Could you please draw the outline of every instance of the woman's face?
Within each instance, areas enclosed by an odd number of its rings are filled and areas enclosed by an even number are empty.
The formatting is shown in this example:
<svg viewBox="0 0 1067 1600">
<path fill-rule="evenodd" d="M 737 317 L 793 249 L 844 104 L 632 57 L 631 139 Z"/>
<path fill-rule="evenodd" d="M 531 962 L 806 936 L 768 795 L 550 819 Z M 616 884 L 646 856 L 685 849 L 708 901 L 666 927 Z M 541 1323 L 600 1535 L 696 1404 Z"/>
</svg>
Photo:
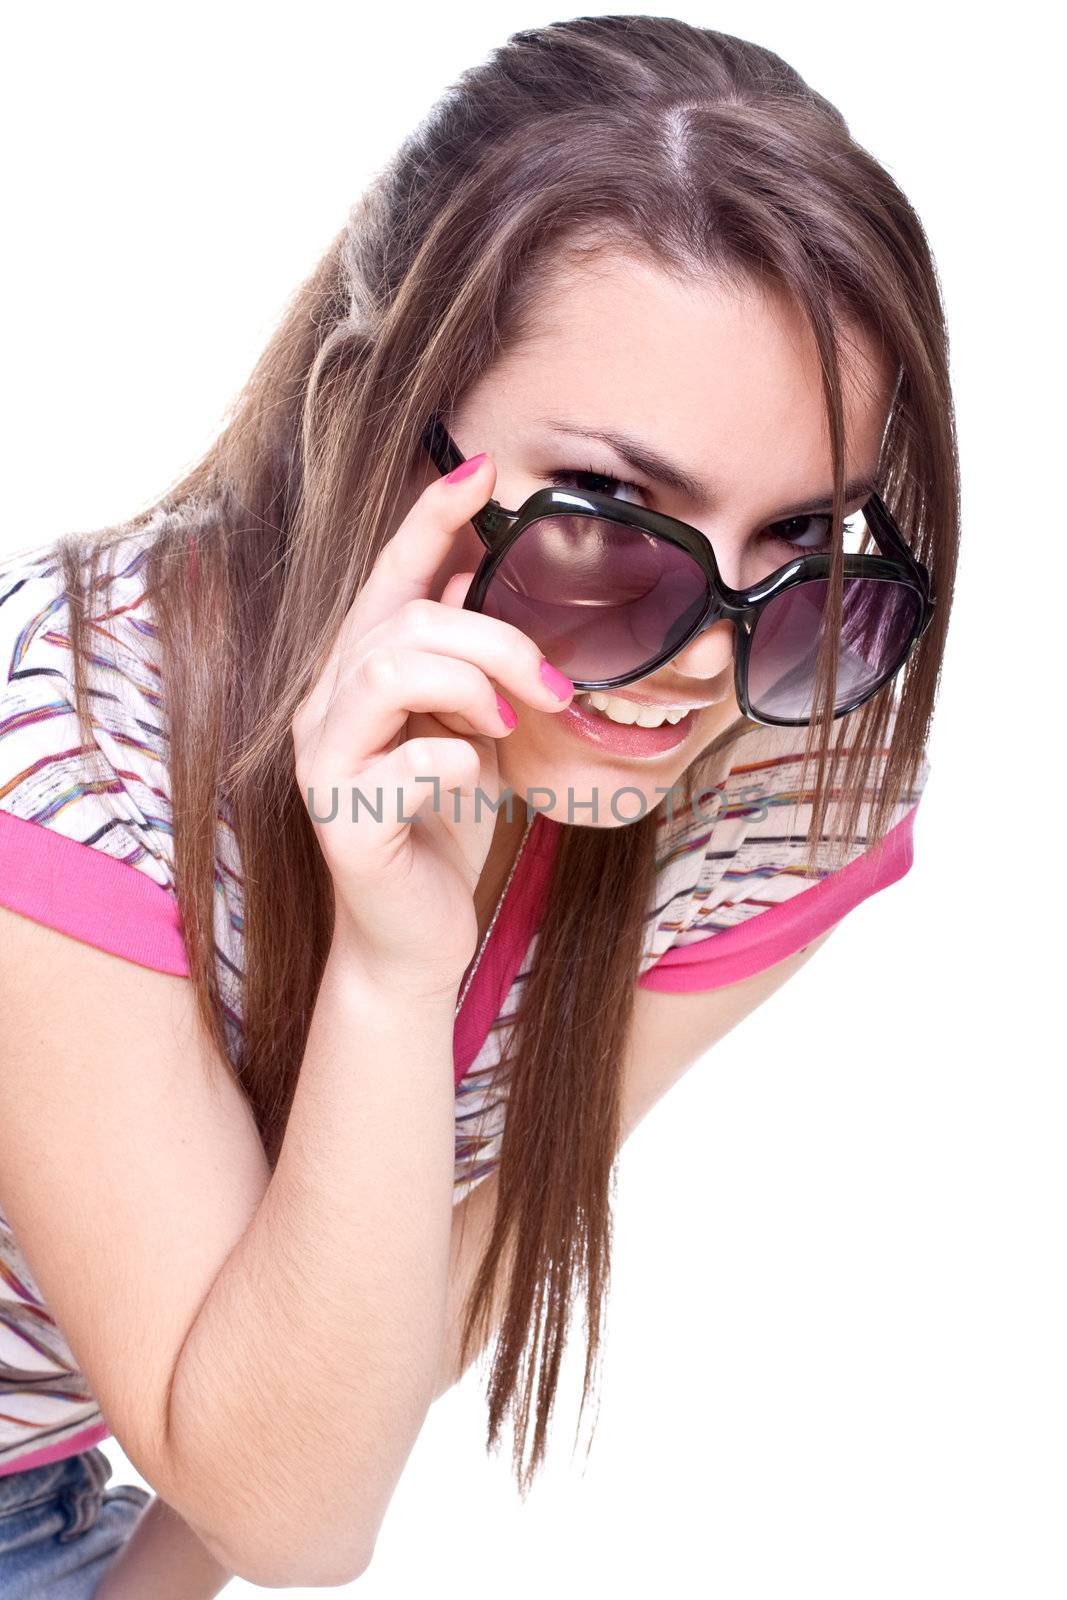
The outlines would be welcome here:
<svg viewBox="0 0 1067 1600">
<path fill-rule="evenodd" d="M 541 302 L 536 329 L 474 385 L 448 421 L 449 431 L 465 457 L 486 450 L 496 467 L 495 499 L 511 510 L 545 484 L 595 490 L 681 518 L 707 535 L 725 583 L 742 588 L 826 539 L 827 523 L 811 516 L 776 526 L 816 495 L 831 500 L 832 468 L 815 342 L 793 306 L 779 294 L 723 288 L 707 280 L 680 283 L 644 262 L 600 258 L 594 266 L 558 271 Z M 614 698 L 696 708 L 688 734 L 671 748 L 635 753 L 615 750 L 610 727 L 599 744 L 595 711 L 583 736 L 570 716 L 515 704 L 519 725 L 498 743 L 501 783 L 560 822 L 605 827 L 621 826 L 658 807 L 703 748 L 739 715 L 733 680 L 733 625 L 722 620 L 645 678 L 612 693 Z M 887 375 L 871 342 L 850 328 L 845 360 L 846 481 L 875 477 L 890 397 Z M 683 488 L 642 471 L 585 430 L 616 433 L 669 460 L 690 482 Z M 454 573 L 473 574 L 485 550 L 469 522 L 439 572 L 430 597 L 437 600 Z M 413 477 L 403 511 L 438 471 L 427 458 L 426 471 Z M 569 474 L 591 471 L 615 481 L 573 481 Z M 846 503 L 846 515 L 861 508 L 866 493 Z"/>
</svg>

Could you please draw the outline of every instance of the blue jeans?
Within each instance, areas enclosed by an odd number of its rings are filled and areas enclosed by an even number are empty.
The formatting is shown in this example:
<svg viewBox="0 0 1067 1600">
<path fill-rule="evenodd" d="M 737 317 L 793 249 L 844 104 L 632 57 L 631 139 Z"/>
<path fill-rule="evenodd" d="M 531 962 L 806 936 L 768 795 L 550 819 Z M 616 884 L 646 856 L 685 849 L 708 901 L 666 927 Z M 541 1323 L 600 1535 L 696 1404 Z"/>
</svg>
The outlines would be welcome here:
<svg viewBox="0 0 1067 1600">
<path fill-rule="evenodd" d="M 111 1462 L 97 1446 L 78 1454 L 42 1466 L 0 1475 L 0 1595 L 3 1600 L 89 1600 L 110 1563 L 127 1540 L 152 1494 L 138 1486 L 124 1485 L 104 1489 L 112 1471 Z"/>
</svg>

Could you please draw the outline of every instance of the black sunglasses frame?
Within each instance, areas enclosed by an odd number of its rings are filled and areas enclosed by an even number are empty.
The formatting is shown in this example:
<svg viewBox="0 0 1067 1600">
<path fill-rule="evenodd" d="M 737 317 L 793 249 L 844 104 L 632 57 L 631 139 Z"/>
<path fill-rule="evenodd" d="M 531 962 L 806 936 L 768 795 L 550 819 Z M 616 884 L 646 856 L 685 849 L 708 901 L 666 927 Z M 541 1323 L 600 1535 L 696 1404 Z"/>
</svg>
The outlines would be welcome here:
<svg viewBox="0 0 1067 1600">
<path fill-rule="evenodd" d="M 755 711 L 748 700 L 747 680 L 752 641 L 759 615 L 768 603 L 796 585 L 829 577 L 832 557 L 828 552 L 797 557 L 758 583 L 738 591 L 723 583 L 709 539 L 695 527 L 668 515 L 590 491 L 578 492 L 549 486 L 535 491 L 513 512 L 491 498 L 470 519 L 486 549 L 462 608 L 480 611 L 493 576 L 510 547 L 528 526 L 545 517 L 560 514 L 597 517 L 632 527 L 683 548 L 703 570 L 710 590 L 709 606 L 684 639 L 632 672 L 602 680 L 573 680 L 576 690 L 606 690 L 638 681 L 673 658 L 716 622 L 727 619 L 735 625 L 735 692 L 739 708 L 747 719 L 767 726 L 807 726 L 809 718 L 779 718 Z M 903 667 L 932 620 L 936 605 L 928 569 L 915 558 L 882 499 L 875 492 L 865 503 L 861 512 L 883 555 L 843 554 L 842 577 L 894 582 L 914 590 L 920 601 L 919 617 L 897 663 L 873 686 L 833 712 L 834 720 L 848 714 L 879 692 Z M 446 474 L 466 460 L 436 414 L 426 426 L 421 442 L 440 473 Z"/>
</svg>

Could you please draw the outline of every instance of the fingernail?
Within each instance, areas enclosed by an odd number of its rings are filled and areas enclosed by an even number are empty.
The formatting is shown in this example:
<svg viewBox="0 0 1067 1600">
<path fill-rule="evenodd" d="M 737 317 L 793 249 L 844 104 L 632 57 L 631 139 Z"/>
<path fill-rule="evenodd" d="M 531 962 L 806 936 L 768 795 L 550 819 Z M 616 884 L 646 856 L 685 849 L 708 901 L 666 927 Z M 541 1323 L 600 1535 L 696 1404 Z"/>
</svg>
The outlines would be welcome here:
<svg viewBox="0 0 1067 1600">
<path fill-rule="evenodd" d="M 539 669 L 541 679 L 556 697 L 561 700 L 566 700 L 572 695 L 574 686 L 572 681 L 547 661 L 543 659 Z"/>
<path fill-rule="evenodd" d="M 471 475 L 478 470 L 483 461 L 487 459 L 485 451 L 468 458 L 446 475 L 444 482 L 457 482 Z"/>
<path fill-rule="evenodd" d="M 514 728 L 517 724 L 518 719 L 515 710 L 504 697 L 497 693 L 496 698 L 499 715 L 505 724 L 510 728 Z"/>
</svg>

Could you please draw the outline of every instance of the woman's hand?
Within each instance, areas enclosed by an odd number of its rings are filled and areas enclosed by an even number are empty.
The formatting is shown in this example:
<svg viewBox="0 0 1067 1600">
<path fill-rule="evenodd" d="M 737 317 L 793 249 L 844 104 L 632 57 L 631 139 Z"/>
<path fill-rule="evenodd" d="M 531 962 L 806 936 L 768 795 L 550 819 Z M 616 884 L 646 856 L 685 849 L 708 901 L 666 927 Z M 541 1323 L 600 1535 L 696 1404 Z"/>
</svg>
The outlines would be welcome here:
<svg viewBox="0 0 1067 1600">
<path fill-rule="evenodd" d="M 499 710 L 494 678 L 510 696 L 543 711 L 564 706 L 540 675 L 543 656 L 531 639 L 509 623 L 461 608 L 473 574 L 455 574 L 437 602 L 428 595 L 458 531 L 491 496 L 496 470 L 486 457 L 471 475 L 454 482 L 442 477 L 427 486 L 381 553 L 346 617 L 330 655 L 292 722 L 296 776 L 333 881 L 335 896 L 334 938 L 376 980 L 416 997 L 442 994 L 458 986 L 476 948 L 478 930 L 473 895 L 493 837 L 500 790 L 496 743 L 511 731 Z M 474 788 L 483 792 L 476 811 Z"/>
</svg>

